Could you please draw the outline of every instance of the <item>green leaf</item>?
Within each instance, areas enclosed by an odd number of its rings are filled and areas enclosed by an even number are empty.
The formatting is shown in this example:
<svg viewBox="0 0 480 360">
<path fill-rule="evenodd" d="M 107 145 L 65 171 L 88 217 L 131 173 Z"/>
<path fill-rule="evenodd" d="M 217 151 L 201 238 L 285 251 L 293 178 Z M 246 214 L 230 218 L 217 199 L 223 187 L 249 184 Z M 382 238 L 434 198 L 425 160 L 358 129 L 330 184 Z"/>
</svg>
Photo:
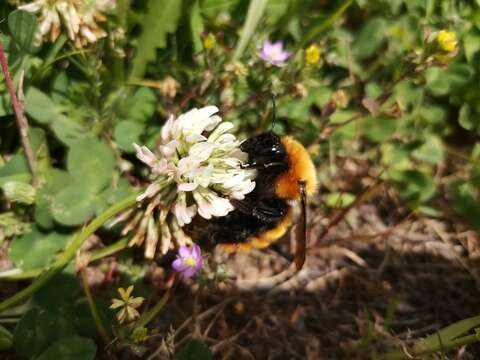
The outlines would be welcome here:
<svg viewBox="0 0 480 360">
<path fill-rule="evenodd" d="M 132 97 L 128 101 L 129 105 L 128 110 L 127 120 L 138 122 L 145 122 L 149 120 L 155 112 L 158 100 L 156 95 L 154 91 L 150 88 L 142 87 L 136 91 Z"/>
<path fill-rule="evenodd" d="M 14 41 L 18 46 L 21 51 L 28 53 L 32 53 L 34 49 L 34 42 L 37 31 L 38 25 L 37 21 L 36 16 L 27 11 L 21 10 L 14 10 L 8 17 L 8 26 L 11 34 Z"/>
<path fill-rule="evenodd" d="M 474 57 L 478 52 L 480 49 L 480 35 L 476 29 L 471 29 L 473 30 L 469 32 L 464 35 L 463 40 L 464 47 L 465 51 L 465 55 L 468 61 L 468 62 L 472 62 Z"/>
<path fill-rule="evenodd" d="M 15 154 L 4 166 L 0 167 L 0 186 L 2 186 L 6 183 L 12 181 L 17 181 L 26 183 L 30 182 L 31 176 L 29 171 L 27 162 L 25 156 L 19 154 Z"/>
<path fill-rule="evenodd" d="M 32 358 L 44 351 L 50 344 L 61 336 L 65 336 L 71 334 L 75 334 L 75 329 L 68 320 L 57 313 L 34 307 L 23 315 L 15 328 L 13 340 L 13 345 L 17 354 L 25 357 Z M 62 359 L 60 356 L 57 360 Z"/>
<path fill-rule="evenodd" d="M 8 350 L 8 349 L 12 347 L 13 341 L 13 337 L 12 335 L 7 329 L 0 325 L 0 351 Z"/>
<path fill-rule="evenodd" d="M 85 129 L 79 124 L 63 115 L 61 106 L 57 104 L 47 95 L 41 91 L 31 86 L 26 95 L 26 111 L 33 119 L 42 124 L 49 124 L 57 137 L 61 141 L 67 146 L 71 146 L 76 141 L 85 136 Z"/>
<path fill-rule="evenodd" d="M 472 81 L 474 74 L 473 68 L 467 64 L 463 63 L 451 63 L 446 71 L 443 69 L 436 67 L 431 68 L 426 71 L 427 87 L 435 96 L 443 96 L 449 94 L 452 90 L 459 91 L 463 91 L 465 85 Z"/>
<path fill-rule="evenodd" d="M 85 302 L 79 302 L 78 299 L 82 297 L 83 291 L 74 273 L 73 267 L 68 268 L 63 271 L 56 276 L 33 296 L 34 303 L 44 311 L 46 311 L 66 322 L 69 327 L 73 327 L 77 335 L 90 337 L 94 337 L 98 335 L 97 330 L 88 306 Z M 108 307 L 105 303 L 98 303 L 97 308 L 102 316 Z M 58 336 L 49 342 L 50 345 Z M 109 310 L 108 314 L 114 316 Z M 57 295 L 62 294 L 62 296 Z"/>
<path fill-rule="evenodd" d="M 434 67 L 427 69 L 425 74 L 427 82 L 426 87 L 431 91 L 433 95 L 438 96 L 443 96 L 449 93 L 450 89 L 450 83 L 447 76 L 445 76 L 445 71 L 437 67 Z"/>
<path fill-rule="evenodd" d="M 58 192 L 69 185 L 72 181 L 72 177 L 65 171 L 59 169 L 51 168 L 45 175 L 45 184 L 38 190 L 35 205 L 34 216 L 37 224 L 44 228 L 52 228 L 54 225 L 53 217 L 51 211 L 51 206 L 54 199 Z"/>
<path fill-rule="evenodd" d="M 235 60 L 239 59 L 242 55 L 248 45 L 251 41 L 251 38 L 254 33 L 265 10 L 265 7 L 267 3 L 267 0 L 251 0 L 249 5 L 245 22 L 242 29 L 240 38 L 236 46 L 233 58 Z"/>
<path fill-rule="evenodd" d="M 114 157 L 112 151 L 106 143 L 91 136 L 87 136 L 74 143 L 70 148 L 67 155 L 67 169 L 72 176 L 84 185 L 82 190 L 89 189 L 93 193 L 106 187 L 111 180 L 115 164 Z M 85 195 L 84 190 L 81 194 Z"/>
<path fill-rule="evenodd" d="M 352 50 L 353 55 L 359 60 L 363 60 L 369 58 L 375 54 L 382 44 L 385 38 L 386 33 L 387 23 L 384 18 L 373 18 L 367 22 L 367 24 L 363 27 L 355 41 Z"/>
<path fill-rule="evenodd" d="M 69 269 L 65 269 L 56 276 L 52 280 L 36 293 L 35 293 L 33 298 L 36 305 L 37 305 L 44 310 L 50 311 L 53 313 L 62 313 L 67 319 L 75 305 L 75 301 L 81 297 L 83 292 L 73 271 L 69 271 Z M 61 298 L 57 295 L 61 293 Z M 70 321 L 70 318 L 65 320 Z"/>
<path fill-rule="evenodd" d="M 95 343 L 93 340 L 77 336 L 66 336 L 57 340 L 40 355 L 36 360 L 60 360 L 58 359 L 67 360 L 93 360 L 95 356 L 97 348 Z"/>
<path fill-rule="evenodd" d="M 156 49 L 163 49 L 166 45 L 166 38 L 168 33 L 173 33 L 177 26 L 181 11 L 182 5 L 182 1 L 178 0 L 149 0 L 148 9 L 141 22 L 143 25 L 143 30 L 139 39 L 135 57 L 134 56 L 130 79 L 138 79 L 144 76 L 148 62 L 155 59 Z"/>
<path fill-rule="evenodd" d="M 414 205 L 425 202 L 431 198 L 435 192 L 435 185 L 431 175 L 417 170 L 404 170 L 396 173 L 393 178 L 398 191 L 402 199 Z"/>
<path fill-rule="evenodd" d="M 363 124 L 363 128 L 365 136 L 370 140 L 376 142 L 382 142 L 386 140 L 392 136 L 395 132 L 398 125 L 398 120 L 394 119 L 382 117 L 374 118 L 376 117 L 365 117 Z"/>
<path fill-rule="evenodd" d="M 123 178 L 120 178 L 116 187 L 108 187 L 100 193 L 99 193 L 97 197 L 96 208 L 95 212 L 98 214 L 105 210 L 107 206 L 111 205 L 119 201 L 129 195 L 133 193 L 133 189 L 127 180 Z"/>
<path fill-rule="evenodd" d="M 14 113 L 13 110 L 9 95 L 6 91 L 5 93 L 0 95 L 0 117 L 6 116 L 7 115 L 11 115 Z"/>
<path fill-rule="evenodd" d="M 406 145 L 398 143 L 392 142 L 389 142 L 381 144 L 380 148 L 382 156 L 382 164 L 386 166 L 386 167 L 395 171 L 405 170 L 411 168 L 411 164 L 410 157 L 411 151 Z"/>
<path fill-rule="evenodd" d="M 65 247 L 71 235 L 54 232 L 50 232 L 46 233 L 41 231 L 37 227 L 33 226 L 32 231 L 29 233 L 15 239 L 10 243 L 9 256 L 16 266 L 24 270 L 29 270 L 45 266 L 51 261 L 57 252 Z"/>
<path fill-rule="evenodd" d="M 474 69 L 469 65 L 465 63 L 451 63 L 448 67 L 446 73 L 448 79 L 452 88 L 456 90 L 462 91 L 463 86 L 472 81 L 475 73 Z"/>
<path fill-rule="evenodd" d="M 84 179 L 80 178 L 74 180 L 72 184 L 58 192 L 51 205 L 51 212 L 54 219 L 56 221 L 63 225 L 72 226 L 83 224 L 94 214 L 97 199 L 96 190 L 99 189 L 92 188 L 92 184 L 88 182 L 89 178 Z"/>
<path fill-rule="evenodd" d="M 323 201 L 324 199 L 325 204 L 331 208 L 345 208 L 352 204 L 355 199 L 355 195 L 352 194 L 347 192 L 333 192 L 323 196 Z"/>
<path fill-rule="evenodd" d="M 42 124 L 49 124 L 53 122 L 57 119 L 63 116 L 61 112 L 60 108 L 50 97 L 38 89 L 34 87 L 30 87 L 26 94 L 25 100 L 26 110 L 27 114 L 37 121 Z"/>
<path fill-rule="evenodd" d="M 461 107 L 459 113 L 458 121 L 459 123 L 464 129 L 469 130 L 474 130 L 478 128 L 478 115 L 474 112 L 469 103 L 464 103 Z"/>
<path fill-rule="evenodd" d="M 424 161 L 433 165 L 434 165 L 443 160 L 444 156 L 444 149 L 442 140 L 438 136 L 430 135 L 426 137 L 426 142 L 421 146 L 413 152 L 412 156 L 418 160 Z"/>
<path fill-rule="evenodd" d="M 57 118 L 55 122 L 50 125 L 57 138 L 68 147 L 74 146 L 75 143 L 81 139 L 88 135 L 87 134 L 86 130 L 79 124 L 72 120 L 64 116 L 60 116 L 62 117 Z"/>
<path fill-rule="evenodd" d="M 290 101 L 286 103 L 279 107 L 278 111 L 278 115 L 287 117 L 291 119 L 308 119 L 310 116 L 310 107 L 315 104 L 320 110 L 330 99 L 332 91 L 328 87 L 324 86 L 317 86 L 312 88 L 308 95 L 296 101 Z"/>
<path fill-rule="evenodd" d="M 183 350 L 175 354 L 175 360 L 213 360 L 213 355 L 206 344 L 204 342 L 197 340 L 192 340 L 185 346 Z"/>
</svg>

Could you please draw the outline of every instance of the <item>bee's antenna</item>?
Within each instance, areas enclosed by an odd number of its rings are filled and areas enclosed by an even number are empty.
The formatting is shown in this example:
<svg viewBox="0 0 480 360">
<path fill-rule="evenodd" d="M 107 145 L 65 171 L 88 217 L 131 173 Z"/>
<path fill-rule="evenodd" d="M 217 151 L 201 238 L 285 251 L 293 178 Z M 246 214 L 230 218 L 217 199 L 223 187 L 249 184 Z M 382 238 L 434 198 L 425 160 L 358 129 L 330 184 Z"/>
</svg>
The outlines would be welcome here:
<svg viewBox="0 0 480 360">
<path fill-rule="evenodd" d="M 276 98 L 275 94 L 272 93 L 271 97 L 272 103 L 272 121 L 271 132 L 273 132 L 276 120 Z"/>
</svg>

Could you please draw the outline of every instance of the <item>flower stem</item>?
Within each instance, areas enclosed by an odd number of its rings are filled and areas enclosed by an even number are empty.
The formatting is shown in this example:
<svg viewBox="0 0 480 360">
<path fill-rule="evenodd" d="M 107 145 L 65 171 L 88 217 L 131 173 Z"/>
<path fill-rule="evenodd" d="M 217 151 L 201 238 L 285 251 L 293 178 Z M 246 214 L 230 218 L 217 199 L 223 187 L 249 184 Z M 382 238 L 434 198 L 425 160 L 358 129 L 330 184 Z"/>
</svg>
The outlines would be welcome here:
<svg viewBox="0 0 480 360">
<path fill-rule="evenodd" d="M 140 318 L 136 325 L 136 327 L 145 327 L 162 309 L 168 300 L 170 296 L 170 290 L 169 288 L 159 301 Z"/>
<path fill-rule="evenodd" d="M 80 275 L 83 287 L 85 294 L 89 307 L 91 313 L 98 331 L 102 338 L 105 344 L 109 344 L 110 340 L 109 336 L 106 330 L 100 317 L 91 292 L 86 274 L 85 269 L 80 270 Z"/>
<path fill-rule="evenodd" d="M 0 62 L 4 75 L 6 87 L 7 87 L 15 114 L 17 125 L 19 129 L 21 141 L 32 177 L 32 184 L 35 188 L 38 185 L 37 166 L 35 155 L 32 146 L 28 137 L 28 123 L 24 114 L 24 110 L 22 102 L 18 100 L 18 99 L 10 73 L 7 59 L 4 50 L 3 45 L 0 40 Z M 22 91 L 21 87 L 19 91 Z"/>
<path fill-rule="evenodd" d="M 136 327 L 145 327 L 162 309 L 166 303 L 169 299 L 172 287 L 175 282 L 176 278 L 176 273 L 172 273 L 170 277 L 167 282 L 167 287 L 168 287 L 166 292 L 158 302 L 149 310 L 141 316 L 136 325 Z"/>
<path fill-rule="evenodd" d="M 91 252 L 90 262 L 98 260 L 111 255 L 117 252 L 122 250 L 128 246 L 129 238 L 123 238 L 110 245 L 95 251 Z M 9 275 L 4 272 L 5 274 L 0 273 L 0 280 L 5 281 L 11 281 L 24 280 L 34 278 L 39 276 L 47 268 L 37 268 L 32 270 L 24 271 L 20 271 L 18 268 L 16 272 Z"/>
<path fill-rule="evenodd" d="M 75 235 L 70 243 L 64 251 L 60 255 L 54 263 L 51 268 L 48 269 L 28 286 L 0 303 L 0 312 L 14 305 L 27 298 L 43 287 L 46 284 L 68 264 L 74 256 L 76 252 L 87 238 L 92 234 L 111 217 L 124 210 L 136 203 L 136 197 L 140 194 L 133 194 L 113 205 L 99 215 L 87 226 L 80 232 Z"/>
</svg>

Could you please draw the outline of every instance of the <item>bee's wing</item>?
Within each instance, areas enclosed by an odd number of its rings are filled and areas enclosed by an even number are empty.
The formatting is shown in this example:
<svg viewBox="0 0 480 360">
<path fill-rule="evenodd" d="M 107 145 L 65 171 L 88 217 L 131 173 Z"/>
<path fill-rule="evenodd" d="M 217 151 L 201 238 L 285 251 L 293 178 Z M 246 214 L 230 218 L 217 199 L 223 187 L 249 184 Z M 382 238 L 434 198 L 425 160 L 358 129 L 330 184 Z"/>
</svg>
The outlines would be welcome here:
<svg viewBox="0 0 480 360">
<path fill-rule="evenodd" d="M 297 270 L 301 270 L 305 262 L 306 258 L 307 227 L 307 220 L 306 215 L 307 201 L 304 182 L 299 182 L 300 191 L 301 197 L 301 212 L 300 217 L 296 225 L 295 233 L 296 243 L 295 253 L 294 260 Z"/>
</svg>

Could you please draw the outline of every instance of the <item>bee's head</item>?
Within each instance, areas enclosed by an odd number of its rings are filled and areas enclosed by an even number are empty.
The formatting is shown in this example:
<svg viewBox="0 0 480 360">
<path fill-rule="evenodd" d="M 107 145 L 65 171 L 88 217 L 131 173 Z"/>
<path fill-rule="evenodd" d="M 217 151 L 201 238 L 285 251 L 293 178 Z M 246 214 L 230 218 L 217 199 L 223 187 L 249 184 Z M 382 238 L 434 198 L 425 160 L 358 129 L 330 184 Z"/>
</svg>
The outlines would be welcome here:
<svg viewBox="0 0 480 360">
<path fill-rule="evenodd" d="M 287 157 L 285 147 L 282 143 L 279 136 L 278 136 L 272 132 L 268 132 L 248 139 L 241 144 L 241 150 L 245 152 L 249 155 L 249 162 L 253 165 L 261 165 L 275 163 L 286 163 Z"/>
</svg>

